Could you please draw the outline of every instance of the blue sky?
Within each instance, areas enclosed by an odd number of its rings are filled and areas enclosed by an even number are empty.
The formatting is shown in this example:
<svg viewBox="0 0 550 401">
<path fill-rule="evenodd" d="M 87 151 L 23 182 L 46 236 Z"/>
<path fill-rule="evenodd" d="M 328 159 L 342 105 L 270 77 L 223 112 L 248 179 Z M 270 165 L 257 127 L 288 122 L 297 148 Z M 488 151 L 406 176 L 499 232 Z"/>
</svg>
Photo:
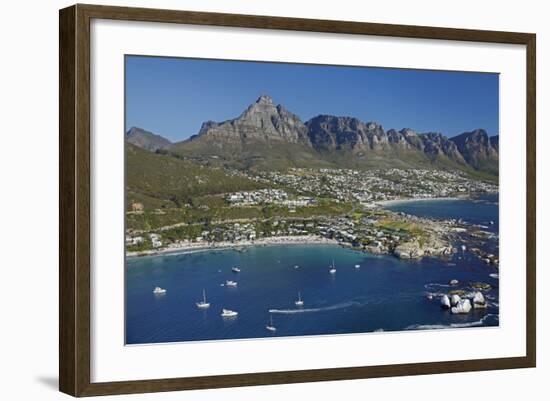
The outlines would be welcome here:
<svg viewBox="0 0 550 401">
<path fill-rule="evenodd" d="M 157 133 L 173 141 L 183 140 L 198 132 L 202 122 L 209 120 L 222 121 L 236 117 L 262 94 L 267 94 L 305 121 L 319 114 L 356 117 L 364 121 L 377 121 L 386 129 L 411 128 L 419 132 L 441 132 L 449 137 L 478 128 L 484 128 L 491 136 L 498 133 L 498 74 L 331 66 L 228 61 L 132 56 L 126 56 L 126 129 L 135 126 Z"/>
</svg>

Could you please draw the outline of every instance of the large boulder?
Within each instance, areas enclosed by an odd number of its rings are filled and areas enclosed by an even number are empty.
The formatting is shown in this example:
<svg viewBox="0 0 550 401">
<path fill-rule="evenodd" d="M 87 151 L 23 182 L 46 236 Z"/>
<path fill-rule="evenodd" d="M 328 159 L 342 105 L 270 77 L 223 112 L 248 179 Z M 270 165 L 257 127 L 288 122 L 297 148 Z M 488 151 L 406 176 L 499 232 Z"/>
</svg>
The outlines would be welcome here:
<svg viewBox="0 0 550 401">
<path fill-rule="evenodd" d="M 450 299 L 447 295 L 442 295 L 440 299 L 440 303 L 442 308 L 447 309 L 451 308 L 451 304 Z"/>
<path fill-rule="evenodd" d="M 455 294 L 452 294 L 450 300 L 452 306 L 456 306 L 461 300 L 461 297 L 459 295 Z"/>
<path fill-rule="evenodd" d="M 487 307 L 487 303 L 482 293 L 478 291 L 474 293 L 473 302 L 474 309 L 482 309 Z"/>
<path fill-rule="evenodd" d="M 457 305 L 451 308 L 451 313 L 456 314 L 466 314 L 470 312 L 472 308 L 472 307 L 471 303 L 469 299 L 462 299 Z"/>
</svg>

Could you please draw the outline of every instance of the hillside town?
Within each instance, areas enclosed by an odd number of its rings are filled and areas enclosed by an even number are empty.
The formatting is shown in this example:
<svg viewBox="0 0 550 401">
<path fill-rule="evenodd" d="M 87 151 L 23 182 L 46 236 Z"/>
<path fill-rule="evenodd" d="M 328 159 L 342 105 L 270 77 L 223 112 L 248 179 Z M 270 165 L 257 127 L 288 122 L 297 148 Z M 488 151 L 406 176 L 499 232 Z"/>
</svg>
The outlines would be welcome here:
<svg viewBox="0 0 550 401">
<path fill-rule="evenodd" d="M 260 173 L 251 177 L 257 180 L 273 183 L 290 188 L 297 193 L 311 196 L 332 198 L 338 201 L 354 201 L 364 203 L 401 199 L 438 198 L 460 195 L 464 196 L 480 193 L 497 193 L 499 188 L 496 184 L 469 178 L 465 173 L 456 171 L 405 169 L 367 170 L 363 171 L 348 169 L 289 169 L 287 173 L 273 172 Z"/>
<path fill-rule="evenodd" d="M 130 227 L 127 231 L 126 246 L 130 254 L 147 254 L 186 248 L 237 247 L 261 243 L 265 244 L 282 240 L 289 242 L 313 242 L 321 239 L 359 250 L 379 254 L 390 254 L 400 258 L 419 258 L 425 256 L 446 256 L 456 251 L 454 243 L 458 237 L 481 238 L 489 234 L 481 228 L 470 226 L 458 219 L 438 220 L 389 211 L 383 207 L 392 201 L 454 197 L 473 197 L 484 194 L 498 192 L 498 187 L 494 184 L 468 178 L 464 173 L 433 170 L 405 170 L 395 169 L 372 171 L 361 171 L 346 169 L 290 169 L 285 173 L 274 172 L 253 174 L 248 172 L 248 176 L 269 187 L 252 191 L 239 191 L 220 195 L 223 202 L 221 209 L 237 209 L 242 216 L 237 219 L 200 219 L 142 230 Z M 498 265 L 498 258 L 479 253 L 479 257 L 487 263 Z M 132 213 L 147 214 L 138 204 Z M 209 211 L 207 205 L 197 205 L 198 209 Z M 258 215 L 259 209 L 264 214 Z"/>
</svg>

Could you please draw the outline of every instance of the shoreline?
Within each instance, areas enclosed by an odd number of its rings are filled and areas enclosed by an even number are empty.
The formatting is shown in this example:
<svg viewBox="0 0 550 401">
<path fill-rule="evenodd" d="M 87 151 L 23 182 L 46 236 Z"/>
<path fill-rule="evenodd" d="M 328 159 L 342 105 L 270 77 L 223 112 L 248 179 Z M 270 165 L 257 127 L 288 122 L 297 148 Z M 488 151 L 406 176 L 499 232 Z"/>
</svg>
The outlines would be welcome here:
<svg viewBox="0 0 550 401">
<path fill-rule="evenodd" d="M 318 244 L 325 245 L 336 245 L 340 244 L 337 240 L 329 239 L 322 237 L 310 235 L 301 236 L 292 236 L 270 237 L 257 240 L 248 240 L 236 242 L 206 242 L 208 241 L 181 243 L 175 246 L 155 250 L 151 250 L 139 252 L 125 252 L 126 258 L 133 258 L 164 255 L 188 253 L 216 250 L 224 250 L 256 246 L 283 245 L 314 245 Z"/>
<path fill-rule="evenodd" d="M 399 204 L 404 203 L 408 203 L 428 201 L 441 201 L 462 200 L 466 200 L 471 199 L 467 196 L 461 197 L 455 196 L 453 197 L 442 197 L 410 198 L 406 198 L 389 200 L 379 201 L 373 202 L 377 205 L 382 207 L 385 206 L 390 206 Z"/>
</svg>

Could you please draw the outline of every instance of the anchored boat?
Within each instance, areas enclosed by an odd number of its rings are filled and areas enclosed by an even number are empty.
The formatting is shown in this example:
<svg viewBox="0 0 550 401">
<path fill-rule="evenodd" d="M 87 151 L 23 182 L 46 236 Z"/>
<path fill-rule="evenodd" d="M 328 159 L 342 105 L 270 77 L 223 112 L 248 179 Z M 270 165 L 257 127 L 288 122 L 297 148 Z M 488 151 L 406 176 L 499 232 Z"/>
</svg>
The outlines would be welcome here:
<svg viewBox="0 0 550 401">
<path fill-rule="evenodd" d="M 266 329 L 270 331 L 275 331 L 277 330 L 273 323 L 272 315 L 270 315 L 270 321 L 268 325 L 266 325 Z"/>
<path fill-rule="evenodd" d="M 298 292 L 298 300 L 295 301 L 295 305 L 298 306 L 303 306 L 304 304 L 303 300 L 301 298 L 301 294 L 302 293 Z"/>
<path fill-rule="evenodd" d="M 196 303 L 197 307 L 200 309 L 206 309 L 210 307 L 210 303 L 208 303 L 206 299 L 205 291 L 203 288 L 203 300 L 199 302 Z"/>
<path fill-rule="evenodd" d="M 221 317 L 236 317 L 238 314 L 238 312 L 227 309 L 222 309 Z"/>
<path fill-rule="evenodd" d="M 334 265 L 334 261 L 333 259 L 332 264 L 329 269 L 329 273 L 331 274 L 335 274 L 336 272 L 335 263 Z"/>
</svg>

